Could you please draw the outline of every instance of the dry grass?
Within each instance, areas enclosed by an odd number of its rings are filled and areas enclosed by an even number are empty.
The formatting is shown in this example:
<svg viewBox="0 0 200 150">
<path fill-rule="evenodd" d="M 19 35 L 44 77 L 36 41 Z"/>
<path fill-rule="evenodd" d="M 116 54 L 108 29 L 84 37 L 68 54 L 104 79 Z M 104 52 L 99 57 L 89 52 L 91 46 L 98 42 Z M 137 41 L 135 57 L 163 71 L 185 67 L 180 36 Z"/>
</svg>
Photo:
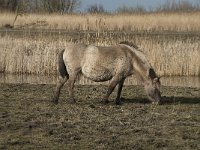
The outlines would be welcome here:
<svg viewBox="0 0 200 150">
<path fill-rule="evenodd" d="M 2 65 L 0 68 L 5 70 L 1 70 L 1 72 L 14 73 L 18 73 L 18 74 L 22 73 L 33 74 L 31 73 L 38 74 L 50 74 L 55 73 L 55 69 L 57 50 L 57 44 L 58 43 L 44 40 L 34 40 L 25 38 L 17 39 L 9 37 L 5 37 L 0 39 L 1 47 L 1 57 L 0 61 Z"/>
<path fill-rule="evenodd" d="M 77 30 L 94 30 L 96 31 L 101 30 L 105 31 L 109 30 L 122 31 L 139 31 L 143 30 L 152 31 L 161 31 L 165 30 L 176 31 L 199 31 L 200 27 L 200 12 L 196 12 L 192 13 L 161 13 L 141 14 L 124 15 L 126 14 L 101 15 L 77 14 L 75 15 L 59 15 L 55 14 L 51 15 L 46 14 L 31 14 L 27 15 L 19 16 L 15 24 L 15 28 L 23 28 L 21 27 L 30 28 L 56 29 Z M 12 24 L 15 17 L 15 14 L 4 13 L 0 13 L 0 27 L 6 24 Z"/>
<path fill-rule="evenodd" d="M 68 104 L 68 94 L 66 93 L 67 87 L 65 86 L 61 94 L 60 100 L 58 105 L 54 105 L 49 102 L 54 85 L 10 84 L 0 84 L 0 149 L 63 149 L 140 149 L 140 150 L 147 149 L 191 150 L 200 149 L 200 145 L 199 141 L 200 135 L 200 104 L 199 100 L 200 96 L 200 88 L 172 87 L 162 87 L 163 91 L 163 96 L 166 96 L 166 104 L 157 106 L 146 103 L 146 97 L 141 86 L 124 86 L 122 95 L 124 97 L 122 106 L 116 106 L 113 101 L 116 95 L 115 91 L 111 96 L 109 105 L 103 105 L 99 102 L 106 88 L 105 86 L 76 86 L 76 92 L 77 104 L 73 105 Z"/>
<path fill-rule="evenodd" d="M 141 42 L 141 46 L 144 50 L 148 57 L 150 62 L 151 62 L 152 66 L 154 66 L 159 74 L 161 75 L 174 76 L 172 75 L 185 76 L 199 76 L 200 74 L 200 66 L 199 62 L 200 58 L 200 53 L 199 48 L 200 50 L 199 42 L 197 41 L 192 41 L 191 39 L 183 40 L 177 40 L 163 39 L 160 41 L 150 40 Z"/>
<path fill-rule="evenodd" d="M 116 44 L 125 39 L 132 42 L 137 44 L 144 52 L 152 65 L 155 69 L 159 75 L 172 76 L 176 75 L 181 76 L 200 76 L 200 68 L 199 64 L 200 56 L 200 47 L 198 37 L 184 37 L 184 39 L 181 37 L 174 37 L 174 38 L 161 35 L 159 36 L 144 36 L 139 37 L 132 35 L 127 36 L 125 35 L 119 35 L 115 36 L 105 33 L 102 35 L 94 34 L 96 35 L 85 34 L 80 37 L 73 37 L 65 35 L 65 36 L 54 37 L 53 35 L 45 36 L 36 36 L 31 38 L 28 36 L 20 37 L 16 38 L 15 36 L 5 36 L 0 38 L 0 51 L 1 55 L 0 60 L 0 72 L 20 74 L 20 73 L 33 74 L 44 74 L 48 75 L 52 74 L 56 74 L 56 62 L 58 52 L 63 49 L 66 44 L 71 41 L 100 45 L 105 45 Z M 130 77 L 129 81 L 130 83 L 132 79 Z M 89 82 L 88 80 L 84 80 L 84 82 Z"/>
</svg>

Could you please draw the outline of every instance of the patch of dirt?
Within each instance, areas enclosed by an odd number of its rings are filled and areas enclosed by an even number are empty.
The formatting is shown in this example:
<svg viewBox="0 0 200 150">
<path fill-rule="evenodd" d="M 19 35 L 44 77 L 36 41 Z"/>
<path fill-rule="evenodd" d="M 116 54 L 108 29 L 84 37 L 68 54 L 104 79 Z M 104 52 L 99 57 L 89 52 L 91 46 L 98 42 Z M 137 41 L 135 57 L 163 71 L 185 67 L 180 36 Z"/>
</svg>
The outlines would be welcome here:
<svg viewBox="0 0 200 150">
<path fill-rule="evenodd" d="M 105 105 L 100 103 L 102 97 L 106 90 L 106 86 L 76 86 L 75 91 L 77 102 L 76 104 L 69 104 L 67 100 L 68 96 L 66 86 L 62 91 L 59 104 L 55 105 L 50 102 L 53 90 L 56 85 L 42 85 L 20 84 L 0 84 L 0 149 L 62 149 L 66 148 L 73 149 L 158 149 L 200 149 L 200 108 L 200 88 L 168 87 L 162 87 L 163 99 L 165 101 L 163 105 L 153 105 L 147 102 L 142 86 L 125 86 L 122 92 L 123 104 L 119 106 L 115 105 L 114 100 L 116 91 L 111 95 L 109 104 Z"/>
</svg>

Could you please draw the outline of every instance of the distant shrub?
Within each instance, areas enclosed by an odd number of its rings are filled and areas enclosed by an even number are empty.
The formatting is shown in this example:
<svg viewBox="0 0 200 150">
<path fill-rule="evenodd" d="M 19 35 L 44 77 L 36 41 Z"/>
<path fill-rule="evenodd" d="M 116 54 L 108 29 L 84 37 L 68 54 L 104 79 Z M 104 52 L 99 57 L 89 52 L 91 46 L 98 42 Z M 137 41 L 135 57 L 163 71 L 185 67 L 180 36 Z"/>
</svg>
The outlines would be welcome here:
<svg viewBox="0 0 200 150">
<path fill-rule="evenodd" d="M 88 14 L 89 13 L 96 14 L 101 13 L 105 13 L 106 11 L 104 7 L 102 6 L 104 5 L 98 4 L 100 5 L 96 4 L 92 4 L 94 5 L 90 5 L 87 9 Z"/>
</svg>

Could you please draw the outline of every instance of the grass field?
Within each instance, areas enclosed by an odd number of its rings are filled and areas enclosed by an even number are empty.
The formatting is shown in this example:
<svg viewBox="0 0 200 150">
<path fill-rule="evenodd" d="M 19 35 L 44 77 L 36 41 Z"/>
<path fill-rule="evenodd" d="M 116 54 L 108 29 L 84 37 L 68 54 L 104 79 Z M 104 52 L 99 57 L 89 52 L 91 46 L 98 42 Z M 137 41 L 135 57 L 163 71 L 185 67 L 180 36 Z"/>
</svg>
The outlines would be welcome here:
<svg viewBox="0 0 200 150">
<path fill-rule="evenodd" d="M 48 75 L 52 74 L 56 74 L 57 59 L 57 55 L 60 50 L 64 49 L 69 42 L 91 44 L 108 46 L 106 45 L 115 45 L 125 40 L 132 42 L 139 46 L 144 52 L 147 58 L 155 69 L 159 75 L 172 76 L 200 76 L 200 69 L 199 65 L 200 55 L 199 35 L 187 34 L 179 35 L 165 35 L 161 34 L 155 35 L 150 34 L 144 35 L 139 35 L 123 33 L 105 32 L 100 34 L 87 32 L 78 34 L 67 34 L 62 35 L 58 34 L 44 33 L 42 31 L 36 34 L 32 34 L 28 32 L 22 32 L 21 35 L 9 34 L 2 34 L 2 37 L 0 39 L 0 50 L 2 57 L 0 57 L 0 72 L 16 74 L 26 73 L 27 74 L 44 74 Z"/>
<path fill-rule="evenodd" d="M 2 56 L 0 59 L 0 72 L 7 73 L 22 74 L 20 73 L 35 74 L 56 74 L 56 63 L 59 50 L 63 49 L 67 43 L 71 42 L 76 43 L 82 43 L 100 45 L 115 45 L 122 41 L 127 41 L 132 42 L 139 46 L 142 49 L 152 65 L 155 68 L 159 75 L 172 76 L 200 76 L 200 68 L 199 64 L 200 56 L 199 34 L 200 30 L 200 12 L 195 12 L 191 13 L 160 13 L 138 14 L 129 15 L 123 14 L 102 15 L 80 14 L 63 15 L 53 14 L 31 14 L 18 16 L 13 28 L 19 32 L 13 32 L 4 28 L 7 23 L 11 25 L 15 17 L 15 14 L 3 13 L 0 14 L 0 25 L 1 29 L 0 48 L 0 52 Z"/>
<path fill-rule="evenodd" d="M 14 28 L 22 28 L 54 29 L 64 29 L 70 31 L 74 30 L 78 31 L 82 30 L 89 31 L 87 30 L 94 31 L 109 31 L 107 30 L 118 31 L 160 31 L 189 32 L 194 31 L 192 32 L 200 31 L 200 12 L 194 12 L 192 13 L 161 13 L 139 14 L 122 14 L 102 15 L 80 14 L 69 15 L 47 14 L 26 14 L 19 16 L 14 24 Z M 4 27 L 7 24 L 13 25 L 14 19 L 16 15 L 8 13 L 0 13 L 0 27 Z"/>
<path fill-rule="evenodd" d="M 100 104 L 100 100 L 106 88 L 105 86 L 75 86 L 77 104 L 72 105 L 68 104 L 67 98 L 66 87 L 62 91 L 59 104 L 55 105 L 50 102 L 54 85 L 8 84 L 0 84 L 0 149 L 146 149 L 166 149 L 175 150 L 179 149 L 183 150 L 200 149 L 200 108 L 200 88 L 162 87 L 163 97 L 166 102 L 162 105 L 158 106 L 147 103 L 142 86 L 126 86 L 122 92 L 123 100 L 123 106 L 118 106 L 113 102 L 116 93 L 114 92 L 110 99 L 111 102 L 107 105 Z"/>
</svg>

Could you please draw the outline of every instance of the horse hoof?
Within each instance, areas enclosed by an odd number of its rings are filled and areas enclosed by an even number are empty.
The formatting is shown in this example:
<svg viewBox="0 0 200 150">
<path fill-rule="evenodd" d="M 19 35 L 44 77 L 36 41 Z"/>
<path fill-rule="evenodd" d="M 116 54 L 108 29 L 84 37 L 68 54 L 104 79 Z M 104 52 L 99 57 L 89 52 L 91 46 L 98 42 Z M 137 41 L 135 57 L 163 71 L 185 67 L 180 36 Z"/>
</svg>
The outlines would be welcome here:
<svg viewBox="0 0 200 150">
<path fill-rule="evenodd" d="M 58 99 L 56 98 L 52 98 L 51 102 L 55 104 L 58 104 Z"/>
<path fill-rule="evenodd" d="M 116 101 L 116 105 L 122 105 L 122 102 L 120 101 Z"/>
<path fill-rule="evenodd" d="M 101 103 L 104 104 L 108 104 L 110 102 L 107 100 L 101 100 Z"/>
<path fill-rule="evenodd" d="M 74 99 L 69 99 L 68 103 L 69 101 L 69 104 L 75 104 L 76 102 L 76 100 Z"/>
<path fill-rule="evenodd" d="M 57 105 L 58 103 L 58 101 L 53 100 L 51 101 L 52 103 Z"/>
<path fill-rule="evenodd" d="M 117 98 L 115 101 L 116 105 L 121 105 L 122 103 L 123 98 Z"/>
</svg>

